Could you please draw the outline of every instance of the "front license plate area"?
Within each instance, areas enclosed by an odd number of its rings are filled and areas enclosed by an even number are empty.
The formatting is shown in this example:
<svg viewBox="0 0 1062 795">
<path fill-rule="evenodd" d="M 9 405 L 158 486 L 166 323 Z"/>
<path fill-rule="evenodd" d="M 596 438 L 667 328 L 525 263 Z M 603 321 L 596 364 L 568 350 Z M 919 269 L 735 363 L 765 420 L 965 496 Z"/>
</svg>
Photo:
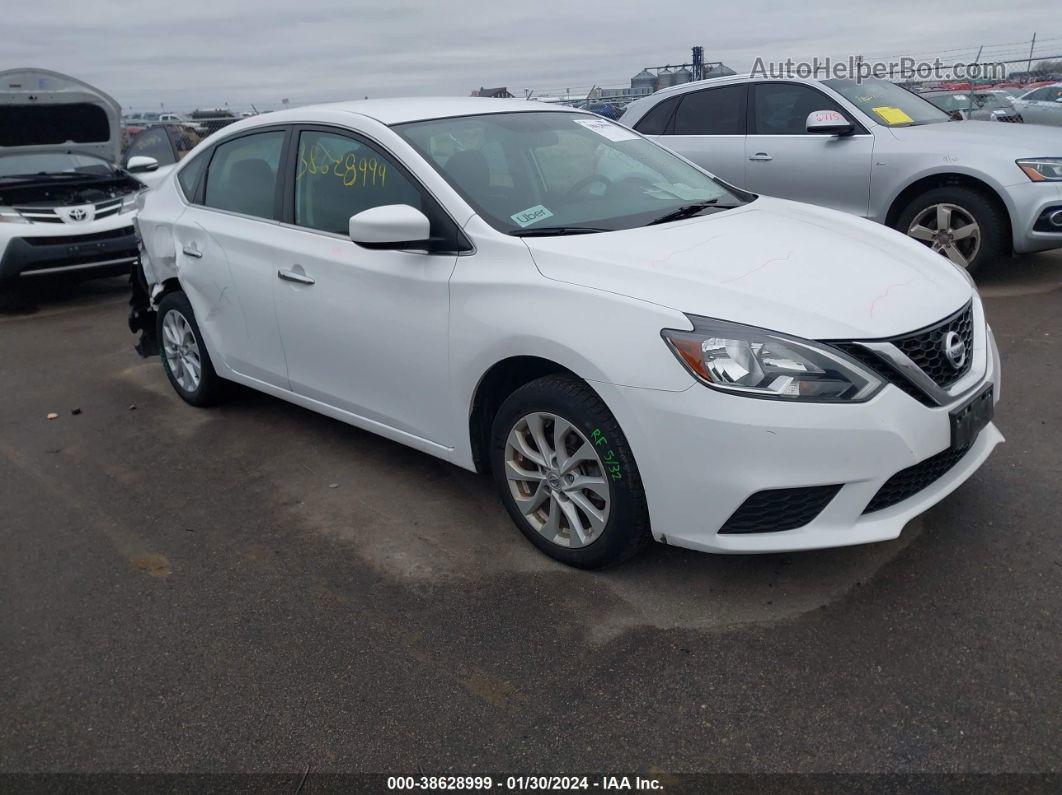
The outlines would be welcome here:
<svg viewBox="0 0 1062 795">
<path fill-rule="evenodd" d="M 979 434 L 992 419 L 994 411 L 993 386 L 989 385 L 960 407 L 950 412 L 951 432 L 951 449 L 956 450 L 965 449 L 972 445 Z"/>
</svg>

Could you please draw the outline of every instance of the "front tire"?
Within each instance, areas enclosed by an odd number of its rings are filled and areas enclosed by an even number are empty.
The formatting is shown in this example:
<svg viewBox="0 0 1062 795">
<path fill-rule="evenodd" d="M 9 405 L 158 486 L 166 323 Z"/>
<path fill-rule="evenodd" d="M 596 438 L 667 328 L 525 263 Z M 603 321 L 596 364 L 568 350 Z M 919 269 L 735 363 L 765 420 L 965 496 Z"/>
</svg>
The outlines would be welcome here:
<svg viewBox="0 0 1062 795">
<path fill-rule="evenodd" d="M 914 199 L 898 216 L 895 228 L 949 259 L 972 274 L 987 264 L 1005 257 L 1009 247 L 1008 232 L 1009 226 L 1005 211 L 979 191 L 957 186 L 932 189 Z"/>
<path fill-rule="evenodd" d="M 638 469 L 624 434 L 608 408 L 585 382 L 570 376 L 550 375 L 531 382 L 514 391 L 501 405 L 492 423 L 490 455 L 494 480 L 508 512 L 526 538 L 549 557 L 578 568 L 597 569 L 619 564 L 645 548 L 651 539 L 648 512 Z"/>
<path fill-rule="evenodd" d="M 158 306 L 156 333 L 163 367 L 171 384 L 180 397 L 190 404 L 199 407 L 215 405 L 224 393 L 224 382 L 217 376 L 202 336 L 195 319 L 194 312 L 185 294 L 178 291 L 165 295 Z"/>
</svg>

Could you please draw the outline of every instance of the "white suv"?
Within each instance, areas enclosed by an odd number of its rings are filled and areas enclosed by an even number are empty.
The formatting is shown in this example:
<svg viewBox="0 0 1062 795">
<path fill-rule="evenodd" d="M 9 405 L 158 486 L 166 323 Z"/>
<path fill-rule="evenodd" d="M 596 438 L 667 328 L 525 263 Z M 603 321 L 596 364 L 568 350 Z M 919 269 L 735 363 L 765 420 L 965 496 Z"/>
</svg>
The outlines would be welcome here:
<svg viewBox="0 0 1062 795">
<path fill-rule="evenodd" d="M 232 380 L 368 430 L 472 470 L 491 471 L 511 518 L 534 545 L 557 559 L 583 568 L 611 565 L 638 551 L 650 539 L 708 551 L 758 552 L 829 547 L 896 538 L 907 521 L 947 495 L 975 471 L 1002 437 L 991 422 L 999 381 L 999 359 L 977 294 L 965 272 L 899 234 L 849 215 L 734 190 L 638 134 L 594 115 L 529 102 L 466 98 L 367 101 L 284 111 L 235 123 L 199 147 L 146 198 L 137 222 L 144 247 L 141 307 L 144 352 L 155 342 L 176 393 L 195 406 L 211 404 Z"/>
</svg>

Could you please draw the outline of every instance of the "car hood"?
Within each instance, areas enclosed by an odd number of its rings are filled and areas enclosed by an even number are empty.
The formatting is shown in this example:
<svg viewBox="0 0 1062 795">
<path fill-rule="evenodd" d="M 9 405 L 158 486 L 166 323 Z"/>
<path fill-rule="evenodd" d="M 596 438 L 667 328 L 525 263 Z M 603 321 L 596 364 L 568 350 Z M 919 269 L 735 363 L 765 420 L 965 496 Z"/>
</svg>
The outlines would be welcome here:
<svg viewBox="0 0 1062 795">
<path fill-rule="evenodd" d="M 20 68 L 0 71 L 0 151 L 67 151 L 73 149 L 100 156 L 113 163 L 119 162 L 121 150 L 121 110 L 117 101 L 99 89 L 73 77 L 49 70 L 33 68 Z"/>
<path fill-rule="evenodd" d="M 976 146 L 991 146 L 997 153 L 1014 152 L 1014 157 L 1025 157 L 1062 155 L 1062 137 L 1057 128 L 1041 125 L 1006 124 L 990 121 L 968 120 L 888 128 L 898 141 L 910 143 L 923 143 L 947 154 L 947 147 L 955 147 L 955 154 L 961 154 L 961 147 Z"/>
<path fill-rule="evenodd" d="M 734 321 L 809 338 L 829 339 L 886 337 L 918 329 L 949 315 L 970 299 L 973 289 L 965 274 L 921 244 L 880 225 L 839 212 L 788 201 L 762 197 L 746 206 L 684 221 L 607 233 L 524 239 L 541 273 L 547 278 L 611 292 L 659 304 L 687 313 Z"/>
</svg>

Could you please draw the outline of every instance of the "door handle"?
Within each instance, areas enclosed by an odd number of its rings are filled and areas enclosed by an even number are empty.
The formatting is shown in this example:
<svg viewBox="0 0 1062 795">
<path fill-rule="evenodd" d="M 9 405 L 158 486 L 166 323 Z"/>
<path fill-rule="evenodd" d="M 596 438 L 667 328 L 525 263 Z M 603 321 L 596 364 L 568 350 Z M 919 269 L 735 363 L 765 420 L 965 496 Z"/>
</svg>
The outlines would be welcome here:
<svg viewBox="0 0 1062 795">
<path fill-rule="evenodd" d="M 195 258 L 203 258 L 203 253 L 197 249 L 193 247 L 189 246 L 182 247 L 182 252 L 187 256 Z"/>
<path fill-rule="evenodd" d="M 315 285 L 315 280 L 307 275 L 290 270 L 278 270 L 277 273 L 278 278 L 295 283 L 305 285 Z"/>
<path fill-rule="evenodd" d="M 751 161 L 770 161 L 774 159 L 771 156 L 763 152 L 759 152 L 748 158 Z"/>
</svg>

